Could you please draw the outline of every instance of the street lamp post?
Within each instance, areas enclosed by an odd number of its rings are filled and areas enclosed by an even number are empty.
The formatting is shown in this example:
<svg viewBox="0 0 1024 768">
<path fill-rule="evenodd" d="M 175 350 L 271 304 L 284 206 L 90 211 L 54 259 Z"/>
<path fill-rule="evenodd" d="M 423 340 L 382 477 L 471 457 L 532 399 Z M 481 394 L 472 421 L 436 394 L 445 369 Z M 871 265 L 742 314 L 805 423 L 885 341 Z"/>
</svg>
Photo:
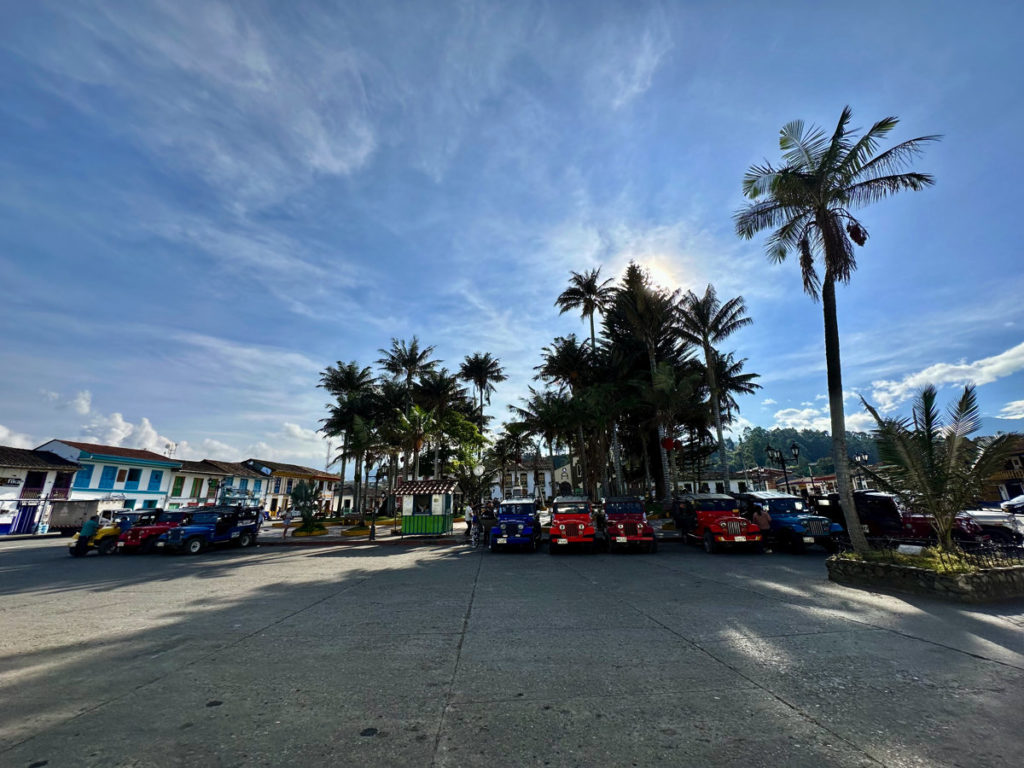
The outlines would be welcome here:
<svg viewBox="0 0 1024 768">
<path fill-rule="evenodd" d="M 859 490 L 864 490 L 865 485 L 863 472 L 861 468 L 870 458 L 866 452 L 855 454 L 852 458 L 856 465 L 858 470 L 857 475 L 858 485 L 860 486 Z"/>
<path fill-rule="evenodd" d="M 770 445 L 766 446 L 766 455 L 770 461 L 779 464 L 784 473 L 784 479 L 786 487 L 788 493 L 792 493 L 791 487 L 789 481 L 785 455 L 782 450 L 777 449 Z M 790 446 L 790 451 L 793 457 L 794 463 L 798 461 L 799 455 L 799 447 L 795 442 Z"/>
</svg>

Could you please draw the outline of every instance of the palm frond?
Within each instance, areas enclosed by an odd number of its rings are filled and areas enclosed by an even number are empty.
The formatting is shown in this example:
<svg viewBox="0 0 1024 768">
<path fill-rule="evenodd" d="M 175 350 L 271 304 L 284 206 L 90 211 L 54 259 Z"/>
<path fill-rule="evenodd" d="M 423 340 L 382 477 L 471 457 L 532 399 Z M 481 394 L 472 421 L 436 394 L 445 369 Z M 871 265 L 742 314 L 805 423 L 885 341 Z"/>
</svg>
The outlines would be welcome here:
<svg viewBox="0 0 1024 768">
<path fill-rule="evenodd" d="M 753 165 L 745 172 L 742 182 L 742 189 L 744 196 L 753 199 L 771 193 L 778 171 L 768 162 L 763 165 Z"/>
<path fill-rule="evenodd" d="M 929 174 L 912 172 L 908 173 L 876 177 L 852 185 L 845 190 L 844 196 L 851 207 L 862 207 L 886 198 L 895 193 L 906 190 L 918 191 L 935 183 L 934 177 Z"/>
<path fill-rule="evenodd" d="M 799 241 L 801 274 L 804 291 L 816 301 L 820 298 L 820 279 L 814 266 L 813 254 L 807 234 Z"/>
<path fill-rule="evenodd" d="M 795 120 L 785 125 L 780 131 L 779 145 L 787 164 L 810 171 L 816 168 L 818 159 L 827 145 L 826 133 L 818 127 L 813 126 L 808 129 L 802 120 Z"/>
<path fill-rule="evenodd" d="M 869 160 L 864 161 L 858 166 L 852 167 L 848 177 L 851 181 L 864 180 L 894 174 L 901 170 L 913 159 L 924 152 L 924 144 L 941 140 L 942 135 L 930 135 L 907 140 L 898 144 Z"/>
</svg>

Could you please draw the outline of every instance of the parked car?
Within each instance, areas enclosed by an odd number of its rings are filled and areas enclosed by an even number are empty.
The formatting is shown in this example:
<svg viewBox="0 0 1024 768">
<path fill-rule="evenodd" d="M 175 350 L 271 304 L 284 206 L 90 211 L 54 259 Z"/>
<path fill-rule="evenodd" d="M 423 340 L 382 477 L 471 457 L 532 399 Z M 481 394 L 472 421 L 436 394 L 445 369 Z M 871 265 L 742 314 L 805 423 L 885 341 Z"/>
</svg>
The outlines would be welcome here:
<svg viewBox="0 0 1024 768">
<path fill-rule="evenodd" d="M 129 530 L 136 521 L 147 512 L 121 509 L 106 512 L 107 517 L 100 518 L 100 528 L 89 542 L 85 553 L 79 553 L 77 546 L 80 534 L 76 533 L 68 542 L 69 553 L 76 557 L 91 551 L 95 551 L 101 555 L 107 555 L 116 552 L 119 537 L 123 531 Z"/>
<path fill-rule="evenodd" d="M 1015 514 L 1024 514 L 1024 495 L 1021 495 L 1000 503 L 1000 508 L 1007 512 L 1011 512 Z"/>
<path fill-rule="evenodd" d="M 604 499 L 603 510 L 603 530 L 608 551 L 612 551 L 617 548 L 626 549 L 630 547 L 638 547 L 649 553 L 657 552 L 657 542 L 654 529 L 647 520 L 645 507 L 641 498 L 634 496 L 623 496 Z"/>
<path fill-rule="evenodd" d="M 703 545 L 708 554 L 716 554 L 726 548 L 740 547 L 763 553 L 762 535 L 759 526 L 739 515 L 739 502 L 730 495 L 712 493 L 683 494 L 673 519 L 677 529 L 682 534 L 684 542 Z"/>
<path fill-rule="evenodd" d="M 497 511 L 497 518 L 490 531 L 489 544 L 491 552 L 514 547 L 524 548 L 531 552 L 537 549 L 541 540 L 541 528 L 535 500 L 524 498 L 502 500 Z"/>
<path fill-rule="evenodd" d="M 968 510 L 964 513 L 974 521 L 990 539 L 993 543 L 1007 545 L 1024 545 L 1024 518 L 1020 515 L 1000 509 L 991 508 L 983 509 Z"/>
<path fill-rule="evenodd" d="M 216 506 L 207 508 L 193 514 L 189 523 L 174 527 L 159 537 L 155 547 L 168 551 L 183 551 L 189 554 L 198 554 L 213 545 L 233 544 L 244 548 L 254 545 L 261 522 L 261 517 L 256 509 L 242 509 L 235 507 Z"/>
<path fill-rule="evenodd" d="M 843 532 L 843 527 L 825 516 L 813 513 L 800 497 L 778 491 L 756 491 L 739 495 L 744 514 L 752 515 L 757 504 L 765 506 L 772 519 L 771 526 L 771 533 L 777 545 L 796 553 L 802 552 L 809 546 L 817 545 L 829 552 L 835 552 L 838 548 L 838 538 Z"/>
<path fill-rule="evenodd" d="M 586 497 L 564 496 L 554 498 L 552 509 L 552 518 L 549 533 L 549 553 L 553 554 L 571 547 L 580 547 L 589 552 L 595 551 L 596 535 L 596 525 L 591 504 Z"/>
<path fill-rule="evenodd" d="M 143 516 L 130 528 L 119 536 L 117 543 L 118 550 L 125 553 L 147 553 L 153 551 L 160 536 L 166 533 L 172 528 L 188 523 L 194 513 L 202 508 L 188 508 L 177 510 L 159 510 L 153 513 Z"/>
<path fill-rule="evenodd" d="M 926 514 L 908 511 L 900 505 L 895 495 L 878 491 L 854 491 L 854 501 L 858 516 L 867 537 L 928 542 L 936 539 L 932 516 Z M 952 534 L 955 541 L 966 543 L 983 543 L 989 540 L 989 535 L 967 513 L 961 513 L 955 520 Z M 839 494 L 831 494 L 814 501 L 817 510 L 845 529 L 845 520 L 839 502 Z"/>
</svg>

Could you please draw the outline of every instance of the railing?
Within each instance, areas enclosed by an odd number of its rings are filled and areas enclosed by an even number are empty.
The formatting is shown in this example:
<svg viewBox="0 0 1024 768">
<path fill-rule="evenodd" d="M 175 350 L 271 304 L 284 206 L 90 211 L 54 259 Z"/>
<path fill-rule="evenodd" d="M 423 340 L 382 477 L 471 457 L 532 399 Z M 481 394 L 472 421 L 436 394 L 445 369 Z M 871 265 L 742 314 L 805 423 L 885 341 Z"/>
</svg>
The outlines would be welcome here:
<svg viewBox="0 0 1024 768">
<path fill-rule="evenodd" d="M 23 488 L 20 495 L 20 499 L 40 499 L 42 496 L 42 488 Z"/>
<path fill-rule="evenodd" d="M 65 488 L 53 488 L 51 491 L 50 498 L 53 500 L 67 500 L 69 497 L 69 489 Z"/>
</svg>

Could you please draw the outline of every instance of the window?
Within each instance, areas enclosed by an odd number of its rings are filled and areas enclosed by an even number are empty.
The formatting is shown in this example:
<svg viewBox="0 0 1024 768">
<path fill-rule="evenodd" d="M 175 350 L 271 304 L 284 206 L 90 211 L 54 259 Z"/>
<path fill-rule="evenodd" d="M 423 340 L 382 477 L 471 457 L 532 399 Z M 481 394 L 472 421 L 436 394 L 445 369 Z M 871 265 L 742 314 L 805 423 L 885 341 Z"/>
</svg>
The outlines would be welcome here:
<svg viewBox="0 0 1024 768">
<path fill-rule="evenodd" d="M 156 500 L 147 500 L 143 502 L 142 508 L 147 509 L 152 509 L 156 508 Z"/>
<path fill-rule="evenodd" d="M 273 493 L 278 495 L 280 492 L 281 482 L 279 478 L 274 478 Z"/>
<path fill-rule="evenodd" d="M 248 478 L 242 478 L 239 482 L 239 489 L 244 491 L 248 489 Z"/>
<path fill-rule="evenodd" d="M 262 487 L 262 479 L 256 479 L 254 482 L 254 493 L 258 495 L 261 493 Z"/>
<path fill-rule="evenodd" d="M 203 478 L 194 478 L 192 482 L 190 497 L 195 498 L 200 498 L 202 494 Z"/>
<path fill-rule="evenodd" d="M 210 478 L 208 484 L 207 498 L 216 498 L 218 489 L 220 484 L 219 480 L 215 478 Z"/>
<path fill-rule="evenodd" d="M 148 488 L 149 491 L 159 491 L 162 483 L 162 479 L 163 471 L 159 470 L 151 470 L 151 473 L 149 477 Z"/>
<path fill-rule="evenodd" d="M 74 488 L 81 489 L 88 488 L 91 482 L 94 466 L 95 465 L 84 465 L 75 473 Z"/>
<path fill-rule="evenodd" d="M 127 477 L 128 471 L 125 469 L 118 469 L 116 476 L 116 482 L 121 483 L 125 481 Z"/>
<path fill-rule="evenodd" d="M 99 489 L 112 489 L 114 486 L 115 480 L 118 474 L 118 469 L 114 466 L 104 466 L 99 484 Z"/>
<path fill-rule="evenodd" d="M 124 508 L 130 509 L 134 509 L 136 504 L 136 500 L 134 499 L 124 501 Z"/>
<path fill-rule="evenodd" d="M 174 478 L 171 494 L 172 497 L 178 497 L 182 496 L 185 478 L 180 476 Z"/>
<path fill-rule="evenodd" d="M 126 482 L 125 486 L 126 490 L 134 490 L 138 489 L 141 478 L 142 470 L 137 468 L 127 470 Z"/>
<path fill-rule="evenodd" d="M 168 504 L 167 510 L 176 510 L 180 508 L 180 505 L 177 503 L 170 503 L 172 504 Z"/>
<path fill-rule="evenodd" d="M 293 481 L 292 479 L 288 479 L 286 483 L 286 493 L 291 494 L 293 486 Z"/>
</svg>

